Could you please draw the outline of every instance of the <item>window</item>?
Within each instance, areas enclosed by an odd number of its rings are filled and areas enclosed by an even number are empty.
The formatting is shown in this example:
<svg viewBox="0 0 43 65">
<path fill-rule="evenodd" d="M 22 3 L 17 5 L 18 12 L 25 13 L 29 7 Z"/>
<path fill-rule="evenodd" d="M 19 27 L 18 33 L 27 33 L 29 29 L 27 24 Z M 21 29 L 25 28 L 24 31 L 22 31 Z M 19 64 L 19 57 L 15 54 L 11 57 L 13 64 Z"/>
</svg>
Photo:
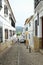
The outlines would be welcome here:
<svg viewBox="0 0 43 65">
<path fill-rule="evenodd" d="M 0 10 L 2 7 L 2 0 L 0 0 Z"/>
<path fill-rule="evenodd" d="M 9 30 L 5 29 L 5 39 L 8 39 L 8 31 Z"/>
<path fill-rule="evenodd" d="M 10 30 L 10 37 L 12 37 L 12 30 Z"/>
<path fill-rule="evenodd" d="M 31 22 L 29 22 L 29 26 L 31 26 Z"/>
<path fill-rule="evenodd" d="M 11 24 L 15 29 L 15 23 L 13 19 L 12 18 L 11 16 Z"/>
<path fill-rule="evenodd" d="M 29 40 L 30 38 L 30 33 L 29 35 Z"/>
<path fill-rule="evenodd" d="M 37 15 L 37 25 L 39 25 L 39 12 Z"/>
<path fill-rule="evenodd" d="M 1 39 L 3 38 L 2 33 L 2 28 L 0 28 L 0 42 L 4 41 Z"/>
<path fill-rule="evenodd" d="M 9 14 L 9 19 L 11 19 L 11 14 Z"/>
<path fill-rule="evenodd" d="M 37 19 L 35 22 L 35 34 L 37 37 Z"/>
<path fill-rule="evenodd" d="M 15 31 L 13 31 L 13 36 L 15 33 Z"/>
<path fill-rule="evenodd" d="M 8 9 L 6 5 L 4 5 L 4 14 L 5 16 L 8 15 Z"/>
<path fill-rule="evenodd" d="M 26 31 L 28 31 L 28 27 L 26 27 Z"/>
</svg>

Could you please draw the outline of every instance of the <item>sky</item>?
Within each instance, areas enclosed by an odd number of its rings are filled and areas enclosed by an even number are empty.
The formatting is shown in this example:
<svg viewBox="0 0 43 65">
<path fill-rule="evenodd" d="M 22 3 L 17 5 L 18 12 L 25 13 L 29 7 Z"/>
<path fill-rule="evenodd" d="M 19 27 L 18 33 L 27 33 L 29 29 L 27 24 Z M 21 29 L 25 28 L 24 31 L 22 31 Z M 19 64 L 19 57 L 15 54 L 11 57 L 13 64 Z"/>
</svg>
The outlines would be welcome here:
<svg viewBox="0 0 43 65">
<path fill-rule="evenodd" d="M 11 7 L 13 11 L 14 15 L 16 19 L 16 26 L 22 26 L 23 27 L 26 19 L 30 17 L 32 14 L 33 16 L 34 10 L 34 0 L 9 0 Z"/>
</svg>

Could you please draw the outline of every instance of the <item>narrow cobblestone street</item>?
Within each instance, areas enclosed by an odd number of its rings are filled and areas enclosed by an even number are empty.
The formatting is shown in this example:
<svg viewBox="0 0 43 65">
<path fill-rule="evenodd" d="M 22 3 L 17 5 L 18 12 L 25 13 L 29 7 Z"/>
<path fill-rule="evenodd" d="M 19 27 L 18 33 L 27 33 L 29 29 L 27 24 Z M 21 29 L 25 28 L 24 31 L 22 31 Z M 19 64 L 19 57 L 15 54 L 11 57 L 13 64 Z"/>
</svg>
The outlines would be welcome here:
<svg viewBox="0 0 43 65">
<path fill-rule="evenodd" d="M 1 55 L 0 56 L 0 65 L 43 65 L 43 55 L 37 52 L 36 54 L 35 52 L 29 53 L 29 49 L 26 49 L 26 46 L 23 44 L 17 44 L 17 43 L 14 45 L 4 53 Z"/>
</svg>

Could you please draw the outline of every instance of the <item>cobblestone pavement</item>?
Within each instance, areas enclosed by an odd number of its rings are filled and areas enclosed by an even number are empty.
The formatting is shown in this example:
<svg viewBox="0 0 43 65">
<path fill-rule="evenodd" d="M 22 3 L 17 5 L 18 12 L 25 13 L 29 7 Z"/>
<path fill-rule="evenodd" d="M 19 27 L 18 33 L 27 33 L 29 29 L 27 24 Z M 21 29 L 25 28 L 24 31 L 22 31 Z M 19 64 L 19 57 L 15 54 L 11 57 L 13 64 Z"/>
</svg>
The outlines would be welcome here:
<svg viewBox="0 0 43 65">
<path fill-rule="evenodd" d="M 14 45 L 7 51 L 1 55 L 0 56 L 0 65 L 43 65 L 43 55 L 37 52 L 36 54 L 35 52 L 29 53 L 29 49 L 26 49 L 26 46 L 23 44 L 17 44 L 17 43 Z"/>
</svg>

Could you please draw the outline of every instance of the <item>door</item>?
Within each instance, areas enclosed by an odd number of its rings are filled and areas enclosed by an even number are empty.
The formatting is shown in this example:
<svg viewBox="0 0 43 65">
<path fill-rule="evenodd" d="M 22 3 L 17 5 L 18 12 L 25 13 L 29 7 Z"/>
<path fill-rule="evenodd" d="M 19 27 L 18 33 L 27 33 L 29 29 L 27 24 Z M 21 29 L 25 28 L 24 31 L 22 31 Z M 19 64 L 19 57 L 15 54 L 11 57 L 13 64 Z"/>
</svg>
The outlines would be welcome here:
<svg viewBox="0 0 43 65">
<path fill-rule="evenodd" d="M 5 29 L 5 39 L 8 39 L 8 31 L 9 30 Z"/>
<path fill-rule="evenodd" d="M 42 49 L 43 47 L 43 16 L 42 18 Z"/>
<path fill-rule="evenodd" d="M 0 30 L 0 44 L 3 40 L 2 29 L 1 27 Z"/>
</svg>

